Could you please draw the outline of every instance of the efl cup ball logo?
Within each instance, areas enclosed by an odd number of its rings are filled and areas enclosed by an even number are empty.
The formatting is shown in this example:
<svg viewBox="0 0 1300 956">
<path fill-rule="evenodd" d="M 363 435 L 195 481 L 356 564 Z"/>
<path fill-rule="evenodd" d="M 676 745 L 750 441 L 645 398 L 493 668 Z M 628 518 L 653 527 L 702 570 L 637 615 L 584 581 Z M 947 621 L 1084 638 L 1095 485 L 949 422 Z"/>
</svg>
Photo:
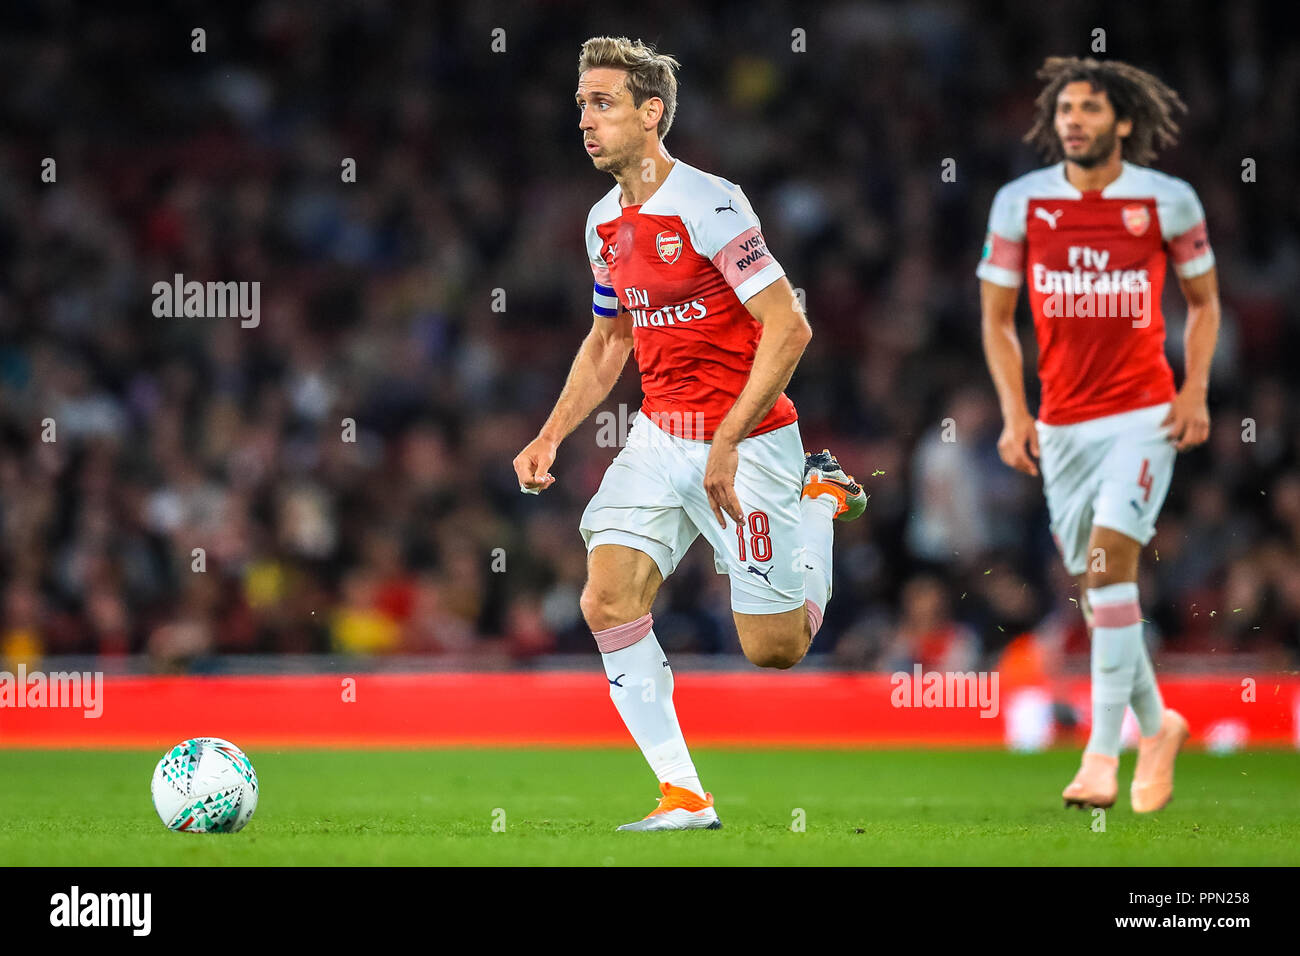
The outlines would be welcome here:
<svg viewBox="0 0 1300 956">
<path fill-rule="evenodd" d="M 680 256 L 683 245 L 681 237 L 678 233 L 665 231 L 659 234 L 656 238 L 657 251 L 661 259 L 668 264 L 673 264 Z"/>
<path fill-rule="evenodd" d="M 1124 225 L 1133 236 L 1142 236 L 1148 229 L 1150 222 L 1150 215 L 1146 205 L 1134 204 L 1123 207 L 1122 214 Z"/>
</svg>

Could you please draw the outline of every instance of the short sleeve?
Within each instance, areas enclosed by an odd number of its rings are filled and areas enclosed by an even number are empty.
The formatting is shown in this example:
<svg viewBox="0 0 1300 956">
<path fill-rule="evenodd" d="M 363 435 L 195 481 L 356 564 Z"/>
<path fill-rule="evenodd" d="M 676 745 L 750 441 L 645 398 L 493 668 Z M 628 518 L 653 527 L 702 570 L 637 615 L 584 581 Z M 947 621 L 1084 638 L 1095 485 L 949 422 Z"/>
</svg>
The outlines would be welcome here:
<svg viewBox="0 0 1300 956">
<path fill-rule="evenodd" d="M 692 212 L 692 240 L 697 252 L 712 261 L 742 303 L 785 275 L 784 270 L 771 253 L 761 232 L 761 224 L 740 187 L 720 179 L 722 188 L 714 192 Z"/>
<path fill-rule="evenodd" d="M 1018 288 L 1022 282 L 1025 260 L 1027 203 L 1023 195 L 1007 184 L 995 194 L 981 257 L 975 273 L 979 278 L 1008 288 Z"/>
<path fill-rule="evenodd" d="M 1195 191 L 1189 184 L 1180 182 L 1179 187 L 1169 199 L 1167 207 L 1159 210 L 1163 235 L 1168 253 L 1178 276 L 1182 278 L 1192 278 L 1207 272 L 1214 266 L 1215 260 L 1209 243 L 1203 208 Z"/>
<path fill-rule="evenodd" d="M 589 222 L 586 234 L 586 245 L 594 280 L 592 307 L 593 314 L 600 317 L 611 318 L 618 316 L 619 305 L 608 266 L 601 255 L 603 243 L 593 224 Z"/>
</svg>

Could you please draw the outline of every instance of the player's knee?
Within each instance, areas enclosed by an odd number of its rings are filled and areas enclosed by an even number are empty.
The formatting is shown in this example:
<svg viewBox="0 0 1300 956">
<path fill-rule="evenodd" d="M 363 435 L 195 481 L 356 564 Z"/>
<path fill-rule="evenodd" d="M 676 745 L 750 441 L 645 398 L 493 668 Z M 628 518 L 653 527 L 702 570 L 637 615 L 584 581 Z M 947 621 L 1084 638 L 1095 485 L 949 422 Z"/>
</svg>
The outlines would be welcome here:
<svg viewBox="0 0 1300 956">
<path fill-rule="evenodd" d="M 764 645 L 758 648 L 746 650 L 746 657 L 756 666 L 765 668 L 788 669 L 799 663 L 804 655 L 802 650 L 789 646 L 780 646 Z"/>
<path fill-rule="evenodd" d="M 795 633 L 778 637 L 743 643 L 743 650 L 748 660 L 757 666 L 766 668 L 789 669 L 801 661 L 806 654 L 809 644 L 805 631 L 804 635 Z"/>
<path fill-rule="evenodd" d="M 579 602 L 581 611 L 588 627 L 593 631 L 603 630 L 633 621 L 645 613 L 638 605 L 635 599 L 612 588 L 599 586 L 589 581 L 583 591 Z"/>
</svg>

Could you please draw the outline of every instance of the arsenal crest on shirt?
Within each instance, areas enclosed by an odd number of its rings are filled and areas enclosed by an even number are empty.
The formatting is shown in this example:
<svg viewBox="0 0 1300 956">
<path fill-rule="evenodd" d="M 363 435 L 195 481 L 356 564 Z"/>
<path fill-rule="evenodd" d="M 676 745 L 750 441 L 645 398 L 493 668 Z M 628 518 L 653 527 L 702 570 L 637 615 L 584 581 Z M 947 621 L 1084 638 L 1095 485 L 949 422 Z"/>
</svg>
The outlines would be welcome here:
<svg viewBox="0 0 1300 956">
<path fill-rule="evenodd" d="M 659 256 L 666 264 L 672 264 L 679 258 L 683 244 L 679 233 L 665 231 L 656 236 L 656 245 Z"/>
<path fill-rule="evenodd" d="M 1133 236 L 1142 236 L 1147 230 L 1150 223 L 1150 215 L 1146 206 L 1141 204 L 1131 204 L 1122 208 L 1122 216 L 1125 227 Z"/>
</svg>

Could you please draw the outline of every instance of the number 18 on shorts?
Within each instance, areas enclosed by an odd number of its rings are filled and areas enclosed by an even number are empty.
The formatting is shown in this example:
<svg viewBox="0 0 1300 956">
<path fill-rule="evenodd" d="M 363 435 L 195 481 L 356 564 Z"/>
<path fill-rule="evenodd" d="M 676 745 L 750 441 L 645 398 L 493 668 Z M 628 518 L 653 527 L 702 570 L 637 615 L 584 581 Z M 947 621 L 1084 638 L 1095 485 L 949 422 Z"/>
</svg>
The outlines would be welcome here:
<svg viewBox="0 0 1300 956">
<path fill-rule="evenodd" d="M 730 575 L 733 611 L 750 614 L 780 613 L 804 607 L 803 565 L 799 562 L 803 452 L 796 422 L 740 441 L 735 488 L 745 519 L 738 525 L 728 518 L 726 527 L 719 527 L 702 484 L 710 443 L 679 438 L 658 430 L 642 412 L 633 424 L 627 443 L 608 468 L 598 490 L 585 511 L 579 527 L 589 550 L 604 543 L 621 544 L 645 552 L 655 560 L 664 579 L 671 574 L 696 538 L 703 535 L 713 549 L 717 572 Z"/>
</svg>

